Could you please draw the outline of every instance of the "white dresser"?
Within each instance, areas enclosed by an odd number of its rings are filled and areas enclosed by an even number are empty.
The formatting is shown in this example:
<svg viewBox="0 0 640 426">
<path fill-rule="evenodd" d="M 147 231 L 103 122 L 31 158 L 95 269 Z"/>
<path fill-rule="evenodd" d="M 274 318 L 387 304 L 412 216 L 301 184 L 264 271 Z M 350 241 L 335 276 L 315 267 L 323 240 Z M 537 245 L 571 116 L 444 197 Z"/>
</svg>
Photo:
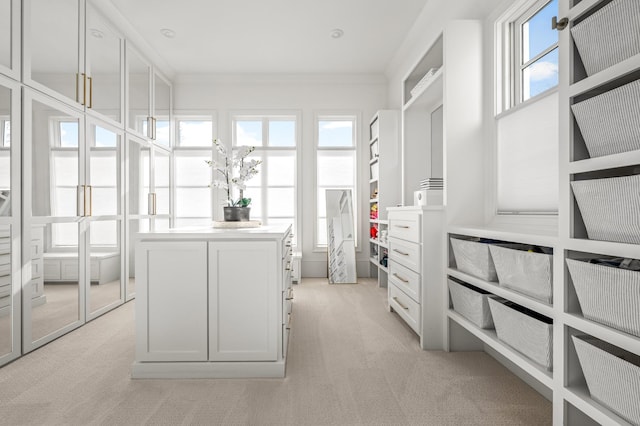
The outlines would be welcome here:
<svg viewBox="0 0 640 426">
<path fill-rule="evenodd" d="M 138 234 L 136 241 L 136 358 L 132 370 L 132 378 L 284 377 L 287 345 L 292 312 L 292 293 L 291 282 L 292 254 L 290 225 L 240 229 L 177 229 Z"/>
<path fill-rule="evenodd" d="M 428 207 L 412 207 L 388 207 L 389 263 L 388 285 L 389 309 L 395 312 L 420 336 L 420 341 L 422 349 L 440 350 L 444 348 L 443 312 L 444 300 L 444 253 L 445 247 L 444 218 L 442 206 Z"/>
</svg>

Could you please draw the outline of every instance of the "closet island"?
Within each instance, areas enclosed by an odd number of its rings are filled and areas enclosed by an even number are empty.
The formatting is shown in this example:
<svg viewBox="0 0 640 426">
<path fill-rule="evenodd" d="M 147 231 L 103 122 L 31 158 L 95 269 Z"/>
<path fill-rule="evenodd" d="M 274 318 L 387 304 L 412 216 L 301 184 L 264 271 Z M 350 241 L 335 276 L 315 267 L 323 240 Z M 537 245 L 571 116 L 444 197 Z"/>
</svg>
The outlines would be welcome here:
<svg viewBox="0 0 640 426">
<path fill-rule="evenodd" d="M 136 261 L 136 353 L 132 371 L 132 378 L 201 378 L 284 377 L 288 335 L 290 326 L 292 301 L 291 274 L 291 225 L 234 229 L 200 228 L 173 229 L 139 233 L 135 239 Z"/>
</svg>

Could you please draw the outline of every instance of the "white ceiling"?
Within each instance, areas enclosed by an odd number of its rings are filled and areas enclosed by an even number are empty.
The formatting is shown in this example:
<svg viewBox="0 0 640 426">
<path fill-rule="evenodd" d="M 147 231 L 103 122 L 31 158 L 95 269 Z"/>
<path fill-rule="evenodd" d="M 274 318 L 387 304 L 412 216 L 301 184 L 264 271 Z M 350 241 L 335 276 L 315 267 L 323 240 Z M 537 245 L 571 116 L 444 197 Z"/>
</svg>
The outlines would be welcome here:
<svg viewBox="0 0 640 426">
<path fill-rule="evenodd" d="M 114 0 L 110 0 L 138 33 L 176 73 L 383 73 L 422 9 L 428 0 Z M 177 35 L 172 39 L 161 36 L 161 28 L 171 28 Z M 329 33 L 336 28 L 343 29 L 344 37 L 334 40 Z"/>
</svg>

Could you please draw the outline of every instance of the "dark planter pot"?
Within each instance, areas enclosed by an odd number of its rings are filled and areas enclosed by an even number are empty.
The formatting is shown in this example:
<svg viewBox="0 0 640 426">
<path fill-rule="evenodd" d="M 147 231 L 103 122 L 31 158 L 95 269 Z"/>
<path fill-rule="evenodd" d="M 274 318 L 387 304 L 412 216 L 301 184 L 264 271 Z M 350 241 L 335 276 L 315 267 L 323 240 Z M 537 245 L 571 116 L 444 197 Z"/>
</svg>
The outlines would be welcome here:
<svg viewBox="0 0 640 426">
<path fill-rule="evenodd" d="M 224 221 L 250 221 L 250 207 L 223 207 L 224 215 Z"/>
</svg>

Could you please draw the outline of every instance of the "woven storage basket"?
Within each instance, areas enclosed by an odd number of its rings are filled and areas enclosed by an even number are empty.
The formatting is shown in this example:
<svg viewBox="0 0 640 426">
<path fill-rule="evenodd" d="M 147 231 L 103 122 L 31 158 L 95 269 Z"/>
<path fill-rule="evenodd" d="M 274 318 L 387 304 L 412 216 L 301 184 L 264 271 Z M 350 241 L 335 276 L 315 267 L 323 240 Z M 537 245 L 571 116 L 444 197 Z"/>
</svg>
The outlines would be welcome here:
<svg viewBox="0 0 640 426">
<path fill-rule="evenodd" d="M 592 75 L 635 55 L 640 53 L 640 2 L 636 0 L 614 0 L 571 28 L 571 32 L 586 71 L 588 75 Z"/>
<path fill-rule="evenodd" d="M 578 181 L 572 181 L 571 185 L 585 225 L 589 239 L 636 244 L 640 244 L 640 175 Z"/>
<path fill-rule="evenodd" d="M 552 299 L 552 256 L 547 254 L 530 252 L 492 245 L 490 248 L 491 256 L 495 266 L 500 286 L 512 289 L 547 303 L 551 303 Z"/>
<path fill-rule="evenodd" d="M 491 293 L 481 291 L 459 283 L 449 279 L 448 284 L 454 311 L 458 313 L 480 328 L 487 329 L 493 329 L 494 325 L 488 303 L 488 298 L 492 297 Z"/>
<path fill-rule="evenodd" d="M 542 316 L 510 302 L 503 302 L 490 298 L 488 300 L 498 339 L 507 344 L 546 369 L 551 370 L 552 366 L 552 349 L 553 345 L 552 334 L 553 326 L 550 320 Z"/>
<path fill-rule="evenodd" d="M 623 269 L 571 259 L 566 259 L 567 264 L 584 317 L 636 336 L 640 337 L 640 272 Z"/>
<path fill-rule="evenodd" d="M 597 157 L 636 150 L 640 149 L 640 80 L 636 80 L 625 85 L 572 105 L 572 110 L 583 137 L 590 156 Z"/>
<path fill-rule="evenodd" d="M 640 356 L 629 353 L 607 343 L 588 336 L 572 336 L 575 347 L 591 397 L 609 408 L 621 417 L 635 425 L 640 425 Z"/>
<path fill-rule="evenodd" d="M 488 244 L 473 241 L 450 238 L 451 243 L 453 250 L 456 263 L 457 269 L 468 274 L 482 279 L 486 281 L 497 281 L 496 271 L 490 255 Z"/>
</svg>

